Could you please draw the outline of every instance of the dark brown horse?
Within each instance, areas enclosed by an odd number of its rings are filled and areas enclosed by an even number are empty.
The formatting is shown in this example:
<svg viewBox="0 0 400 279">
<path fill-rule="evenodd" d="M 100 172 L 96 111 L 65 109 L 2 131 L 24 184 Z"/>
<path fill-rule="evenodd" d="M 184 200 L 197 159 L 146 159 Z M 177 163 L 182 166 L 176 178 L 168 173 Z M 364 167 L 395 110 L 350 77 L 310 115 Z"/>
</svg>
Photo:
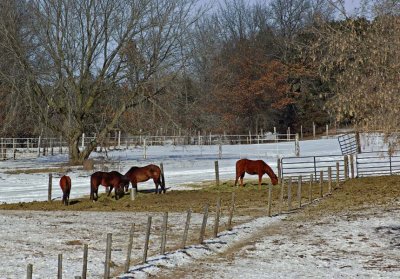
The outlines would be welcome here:
<svg viewBox="0 0 400 279">
<path fill-rule="evenodd" d="M 132 187 L 137 189 L 137 183 L 142 182 L 144 182 L 152 178 L 155 184 L 156 190 L 155 194 L 156 193 L 160 193 L 158 191 L 158 186 L 162 187 L 160 192 L 166 193 L 163 175 L 162 176 L 161 170 L 158 166 L 151 164 L 143 167 L 133 167 L 124 175 L 129 178 L 131 183 L 132 183 Z M 128 187 L 126 187 L 126 192 L 128 189 Z"/>
<path fill-rule="evenodd" d="M 59 184 L 62 191 L 63 192 L 62 203 L 66 205 L 69 205 L 69 199 L 71 188 L 71 180 L 69 176 L 68 176 L 65 175 L 60 178 Z"/>
<path fill-rule="evenodd" d="M 99 185 L 106 186 L 104 187 L 109 187 L 108 196 L 109 196 L 114 187 L 115 189 L 115 199 L 118 200 L 119 196 L 123 194 L 124 187 L 129 186 L 129 178 L 123 175 L 116 171 L 104 172 L 99 171 L 92 174 L 91 177 L 90 188 L 91 186 L 90 193 L 90 200 L 98 200 L 98 189 Z"/>
<path fill-rule="evenodd" d="M 271 179 L 272 184 L 274 185 L 278 184 L 278 178 L 270 167 L 270 166 L 265 163 L 264 161 L 260 160 L 255 160 L 241 159 L 236 162 L 236 174 L 235 187 L 237 183 L 240 176 L 240 183 L 242 187 L 243 185 L 243 178 L 246 172 L 247 173 L 251 175 L 255 175 L 257 174 L 259 178 L 259 182 L 258 185 L 261 190 L 261 186 L 262 176 L 266 173 Z"/>
</svg>

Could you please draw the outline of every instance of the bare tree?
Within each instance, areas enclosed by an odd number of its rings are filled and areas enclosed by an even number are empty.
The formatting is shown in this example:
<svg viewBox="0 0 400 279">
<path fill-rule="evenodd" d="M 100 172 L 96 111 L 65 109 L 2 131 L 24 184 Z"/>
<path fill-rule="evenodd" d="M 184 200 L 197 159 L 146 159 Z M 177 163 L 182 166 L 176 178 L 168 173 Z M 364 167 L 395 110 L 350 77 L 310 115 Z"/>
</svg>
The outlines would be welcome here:
<svg viewBox="0 0 400 279">
<path fill-rule="evenodd" d="M 166 83 L 174 77 L 174 73 L 179 70 L 186 38 L 185 36 L 198 18 L 198 13 L 193 11 L 196 0 L 133 0 L 33 0 L 26 3 L 23 10 L 30 15 L 25 17 L 24 27 L 20 29 L 9 23 L 15 21 L 18 15 L 12 12 L 0 20 L 0 35 L 4 38 L 2 47 L 7 48 L 15 61 L 15 66 L 22 75 L 25 83 L 24 91 L 31 100 L 38 115 L 54 133 L 61 134 L 68 140 L 70 163 L 81 163 L 108 134 L 127 110 L 161 92 Z M 99 126 L 96 121 L 97 138 L 87 144 L 84 150 L 79 149 L 78 144 L 82 134 L 90 132 L 88 123 L 93 123 L 92 118 L 105 111 L 107 112 Z M 10 83 L 15 82 L 15 75 L 3 69 L 1 73 Z M 9 0 L 10 5 L 14 2 Z"/>
<path fill-rule="evenodd" d="M 400 110 L 399 94 L 400 90 L 399 78 L 400 36 L 400 19 L 393 6 L 389 9 L 383 8 L 386 1 L 379 1 L 379 5 L 371 3 L 372 19 L 358 18 L 351 18 L 338 22 L 328 22 L 322 23 L 314 30 L 317 40 L 311 46 L 311 53 L 307 53 L 314 60 L 314 64 L 323 79 L 331 84 L 331 89 L 335 94 L 330 103 L 330 108 L 335 111 L 338 121 L 349 120 L 360 130 L 385 132 L 389 136 L 398 136 L 397 130 L 400 124 L 399 114 Z"/>
</svg>

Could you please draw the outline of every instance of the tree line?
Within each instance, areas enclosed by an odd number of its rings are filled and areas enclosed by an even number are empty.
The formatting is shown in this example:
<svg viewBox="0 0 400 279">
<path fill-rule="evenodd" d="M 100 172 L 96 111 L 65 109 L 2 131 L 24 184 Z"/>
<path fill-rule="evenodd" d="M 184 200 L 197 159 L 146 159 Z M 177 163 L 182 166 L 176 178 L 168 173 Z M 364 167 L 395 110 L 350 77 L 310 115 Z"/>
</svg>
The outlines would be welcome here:
<svg viewBox="0 0 400 279">
<path fill-rule="evenodd" d="M 2 136 L 62 136 L 69 143 L 69 156 L 71 163 L 81 163 L 115 129 L 131 135 L 176 131 L 187 132 L 237 133 L 277 129 L 283 132 L 287 127 L 312 129 L 312 121 L 320 126 L 347 123 L 366 129 L 392 130 L 397 127 L 399 81 L 399 2 L 389 0 L 364 0 L 358 10 L 350 14 L 346 11 L 342 0 L 274 0 L 267 2 L 249 3 L 243 0 L 225 0 L 213 5 L 195 0 L 5 0 L 0 2 L 0 116 Z M 97 136 L 83 149 L 79 149 L 82 133 Z"/>
</svg>

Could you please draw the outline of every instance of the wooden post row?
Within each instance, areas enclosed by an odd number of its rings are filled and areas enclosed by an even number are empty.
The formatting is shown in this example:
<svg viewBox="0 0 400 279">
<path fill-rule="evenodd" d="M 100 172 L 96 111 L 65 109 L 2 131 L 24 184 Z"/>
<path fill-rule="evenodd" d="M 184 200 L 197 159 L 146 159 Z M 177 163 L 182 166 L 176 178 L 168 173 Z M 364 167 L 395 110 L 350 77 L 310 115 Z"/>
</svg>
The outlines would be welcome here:
<svg viewBox="0 0 400 279">
<path fill-rule="evenodd" d="M 48 189 L 48 201 L 51 202 L 52 198 L 52 173 L 49 174 Z"/>
<path fill-rule="evenodd" d="M 160 254 L 163 255 L 165 254 L 165 250 L 167 238 L 168 220 L 168 212 L 165 212 L 163 217 L 162 234 L 161 239 Z"/>
<path fill-rule="evenodd" d="M 279 214 L 281 214 L 283 211 L 283 207 L 284 195 L 284 191 L 285 181 L 282 177 L 281 183 L 280 196 L 279 210 Z"/>
<path fill-rule="evenodd" d="M 183 249 L 185 248 L 188 235 L 188 231 L 189 229 L 191 216 L 192 210 L 190 209 L 188 209 L 187 213 L 187 217 L 186 219 L 184 231 L 182 241 L 181 248 Z"/>
<path fill-rule="evenodd" d="M 291 211 L 292 209 L 292 194 L 291 190 L 292 182 L 292 177 L 289 177 L 288 186 L 288 211 Z"/>
<path fill-rule="evenodd" d="M 235 207 L 235 192 L 232 192 L 231 204 L 229 212 L 228 225 L 228 230 L 232 230 L 232 223 L 233 215 Z"/>
<path fill-rule="evenodd" d="M 143 264 L 146 263 L 147 259 L 148 248 L 150 236 L 151 227 L 152 217 L 150 216 L 149 215 L 146 230 L 145 241 L 144 245 L 143 258 L 142 262 Z"/>
<path fill-rule="evenodd" d="M 83 262 L 82 274 L 81 278 L 84 279 L 88 278 L 87 277 L 87 273 L 88 259 L 88 244 L 84 244 Z"/>
<path fill-rule="evenodd" d="M 313 200 L 312 195 L 312 190 L 313 178 L 313 174 L 310 174 L 309 190 L 309 203 L 312 203 Z"/>
<path fill-rule="evenodd" d="M 210 205 L 206 204 L 204 210 L 203 221 L 201 227 L 199 241 L 200 244 L 203 244 L 204 240 L 204 238 L 207 222 L 208 214 L 208 210 L 209 206 Z"/>
<path fill-rule="evenodd" d="M 271 217 L 272 215 L 272 186 L 270 183 L 268 191 L 268 216 Z"/>
<path fill-rule="evenodd" d="M 129 237 L 127 253 L 127 256 L 125 264 L 124 272 L 127 273 L 129 271 L 131 256 L 132 249 L 133 245 L 133 241 L 135 226 L 135 224 L 132 224 L 131 227 Z"/>
<path fill-rule="evenodd" d="M 319 182 L 320 186 L 320 198 L 324 197 L 323 196 L 323 180 L 324 182 L 323 176 L 323 172 L 321 169 L 320 174 L 320 184 Z"/>
<path fill-rule="evenodd" d="M 222 198 L 218 197 L 216 207 L 216 213 L 214 225 L 214 237 L 217 237 L 218 233 L 219 225 L 220 214 L 221 204 L 221 199 Z"/>
<path fill-rule="evenodd" d="M 57 279 L 62 279 L 62 254 L 58 254 L 58 272 Z"/>
<path fill-rule="evenodd" d="M 218 187 L 220 182 L 219 179 L 219 168 L 218 161 L 215 161 L 215 172 L 216 180 L 216 184 Z"/>
<path fill-rule="evenodd" d="M 106 251 L 105 265 L 104 274 L 104 279 L 109 279 L 110 275 L 110 271 L 111 255 L 112 239 L 112 235 L 111 233 L 107 233 Z"/>
<path fill-rule="evenodd" d="M 298 190 L 297 194 L 298 200 L 298 207 L 301 208 L 302 204 L 301 202 L 303 201 L 301 201 L 302 197 L 302 176 L 299 176 L 298 179 Z"/>
<path fill-rule="evenodd" d="M 33 266 L 32 264 L 28 264 L 27 267 L 27 279 L 32 279 L 33 271 Z"/>
</svg>

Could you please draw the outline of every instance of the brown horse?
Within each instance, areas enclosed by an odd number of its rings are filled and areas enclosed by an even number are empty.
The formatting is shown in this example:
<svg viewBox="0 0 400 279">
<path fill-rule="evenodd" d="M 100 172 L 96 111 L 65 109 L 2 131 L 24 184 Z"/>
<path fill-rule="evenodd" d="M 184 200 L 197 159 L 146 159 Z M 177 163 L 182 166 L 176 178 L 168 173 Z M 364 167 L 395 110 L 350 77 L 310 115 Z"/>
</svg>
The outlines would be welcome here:
<svg viewBox="0 0 400 279">
<path fill-rule="evenodd" d="M 162 187 L 160 192 L 166 193 L 164 192 L 166 192 L 164 180 L 163 175 L 160 168 L 155 165 L 151 164 L 143 167 L 133 167 L 124 175 L 129 178 L 131 183 L 132 183 L 132 188 L 136 188 L 137 190 L 137 183 L 142 182 L 144 182 L 152 178 L 155 184 L 156 190 L 155 194 L 156 193 L 160 193 L 158 191 L 158 186 Z M 124 189 L 127 191 L 129 186 Z"/>
<path fill-rule="evenodd" d="M 236 174 L 235 187 L 236 185 L 240 176 L 240 183 L 242 187 L 243 185 L 243 178 L 246 172 L 247 173 L 251 175 L 256 175 L 257 173 L 259 178 L 259 182 L 258 184 L 260 190 L 261 186 L 262 176 L 266 173 L 271 179 L 272 184 L 274 185 L 278 184 L 278 178 L 270 167 L 270 166 L 265 163 L 264 161 L 260 160 L 256 160 L 256 161 L 245 159 L 241 159 L 236 162 Z"/>
<path fill-rule="evenodd" d="M 119 196 L 123 194 L 124 187 L 129 186 L 129 178 L 123 175 L 116 171 L 104 172 L 99 171 L 91 174 L 91 179 L 90 200 L 98 200 L 98 188 L 100 184 L 106 187 L 109 187 L 108 196 L 109 196 L 111 192 L 115 187 L 115 199 L 118 200 Z"/>
<path fill-rule="evenodd" d="M 68 176 L 65 175 L 60 178 L 59 184 L 62 191 L 63 192 L 62 203 L 66 205 L 69 205 L 69 199 L 71 188 L 71 180 L 69 176 Z"/>
</svg>

